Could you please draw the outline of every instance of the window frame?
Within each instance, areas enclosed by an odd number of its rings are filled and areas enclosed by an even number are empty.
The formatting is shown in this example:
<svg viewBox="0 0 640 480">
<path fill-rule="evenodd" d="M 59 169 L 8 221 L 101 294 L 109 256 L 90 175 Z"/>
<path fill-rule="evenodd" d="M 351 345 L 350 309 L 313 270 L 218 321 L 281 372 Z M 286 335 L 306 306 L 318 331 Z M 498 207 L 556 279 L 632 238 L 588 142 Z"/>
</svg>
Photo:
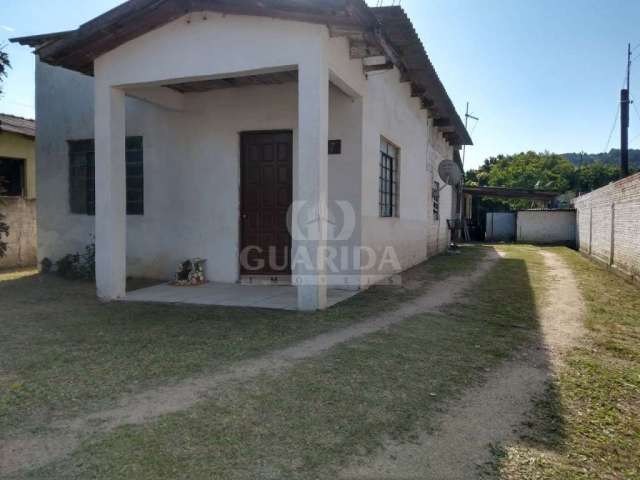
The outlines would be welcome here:
<svg viewBox="0 0 640 480">
<path fill-rule="evenodd" d="M 95 216 L 95 144 L 94 139 L 67 140 L 69 165 L 69 206 L 71 214 Z M 126 200 L 126 216 L 144 216 L 144 140 L 142 136 L 127 136 L 125 150 Z M 84 170 L 84 177 L 78 173 L 74 174 L 74 170 Z M 75 163 L 84 161 L 84 164 L 73 164 Z"/>
<path fill-rule="evenodd" d="M 390 218 L 399 217 L 400 163 L 400 148 L 382 136 L 380 139 L 379 162 L 379 216 L 382 218 Z"/>
<path fill-rule="evenodd" d="M 15 184 L 18 188 L 16 189 L 3 187 L 5 183 L 12 183 L 11 181 L 6 179 L 4 176 L 0 175 L 0 197 L 15 198 L 22 198 L 26 197 L 26 166 L 27 160 L 24 158 L 19 158 L 3 156 L 0 156 L 0 162 L 6 162 L 15 164 L 14 168 L 17 170 L 17 181 Z M 13 193 L 15 189 L 20 191 L 17 193 Z"/>
<path fill-rule="evenodd" d="M 434 179 L 432 187 L 432 199 L 433 217 L 433 221 L 440 221 L 440 182 Z"/>
</svg>

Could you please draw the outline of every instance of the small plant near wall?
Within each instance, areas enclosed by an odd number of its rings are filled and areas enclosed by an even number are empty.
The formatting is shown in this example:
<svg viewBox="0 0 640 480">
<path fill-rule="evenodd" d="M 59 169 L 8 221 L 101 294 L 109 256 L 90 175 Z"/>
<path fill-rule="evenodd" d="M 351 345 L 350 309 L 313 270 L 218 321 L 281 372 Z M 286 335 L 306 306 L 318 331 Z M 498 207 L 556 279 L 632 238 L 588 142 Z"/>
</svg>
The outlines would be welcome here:
<svg viewBox="0 0 640 480">
<path fill-rule="evenodd" d="M 4 222 L 6 216 L 0 212 L 0 258 L 4 257 L 6 254 L 8 246 L 7 242 L 3 240 L 9 236 L 9 225 Z M 5 192 L 2 186 L 3 180 L 0 176 L 0 196 Z M 4 206 L 3 205 L 2 199 L 0 198 L 0 207 Z"/>
<path fill-rule="evenodd" d="M 5 216 L 2 214 L 0 214 L 0 259 L 6 255 L 8 244 L 7 246 L 7 242 L 3 241 L 3 237 L 7 237 L 9 234 L 9 228 L 8 224 L 4 223 Z"/>
<path fill-rule="evenodd" d="M 64 278 L 78 280 L 95 280 L 95 243 L 93 242 L 86 246 L 84 253 L 67 254 L 55 263 L 55 273 Z M 42 269 L 45 274 L 52 270 L 52 262 L 48 259 L 44 259 L 42 263 Z"/>
<path fill-rule="evenodd" d="M 199 258 L 196 258 L 187 260 L 179 265 L 177 269 L 173 285 L 178 286 L 194 286 L 201 285 L 207 282 L 204 270 L 204 266 L 207 260 Z"/>
<path fill-rule="evenodd" d="M 41 262 L 41 271 L 43 274 L 47 274 L 51 272 L 53 268 L 53 262 L 48 258 L 44 258 Z"/>
</svg>

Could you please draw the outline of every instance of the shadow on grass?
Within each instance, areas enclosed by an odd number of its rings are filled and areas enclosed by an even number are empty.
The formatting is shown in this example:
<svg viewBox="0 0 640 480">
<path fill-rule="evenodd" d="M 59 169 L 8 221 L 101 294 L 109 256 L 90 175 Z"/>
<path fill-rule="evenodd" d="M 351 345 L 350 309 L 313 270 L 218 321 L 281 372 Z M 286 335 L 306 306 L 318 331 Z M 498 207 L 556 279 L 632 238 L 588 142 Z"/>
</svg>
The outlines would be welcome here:
<svg viewBox="0 0 640 480">
<path fill-rule="evenodd" d="M 217 392 L 215 396 L 188 411 L 166 416 L 149 425 L 123 427 L 85 446 L 69 459 L 33 473 L 29 478 L 125 478 L 150 479 L 175 478 L 177 472 L 184 478 L 225 478 L 240 479 L 269 478 L 334 479 L 342 468 L 355 459 L 374 454 L 388 437 L 408 442 L 420 432 L 434 428 L 433 419 L 469 387 L 483 383 L 490 370 L 542 338 L 536 306 L 545 284 L 542 261 L 534 249 L 507 249 L 508 258 L 499 261 L 483 280 L 468 291 L 463 301 L 449 306 L 440 312 L 420 314 L 392 328 L 337 347 L 321 357 L 302 362 L 287 373 L 276 378 L 269 376 Z M 416 291 L 385 289 L 366 292 L 349 303 L 331 310 L 342 316 L 350 312 L 359 316 L 365 308 L 379 309 L 394 298 L 410 298 Z M 427 277 L 436 279 L 446 271 L 464 272 L 466 260 L 463 253 L 450 264 L 439 258 L 441 269 L 428 273 L 418 269 L 406 275 L 409 281 Z M 492 418 L 483 418 L 473 427 L 492 429 Z M 325 319 L 329 313 L 300 317 L 293 314 L 286 318 Z M 562 414 L 558 411 L 559 423 L 553 428 L 563 436 Z M 549 363 L 541 349 L 539 359 L 543 365 Z"/>
<path fill-rule="evenodd" d="M 374 287 L 325 312 L 307 313 L 244 308 L 132 303 L 101 303 L 95 299 L 95 288 L 92 282 L 66 280 L 53 275 L 39 275 L 0 283 L 0 391 L 0 430 L 6 431 L 39 428 L 52 415 L 59 418 L 77 415 L 83 411 L 107 408 L 121 395 L 133 393 L 210 370 L 218 369 L 232 362 L 258 356 L 333 329 L 361 321 L 371 315 L 394 309 L 397 305 L 424 292 L 430 282 L 473 268 L 481 259 L 480 251 L 469 251 L 452 259 L 443 255 L 402 274 L 419 287 L 413 290 L 401 287 Z"/>
</svg>

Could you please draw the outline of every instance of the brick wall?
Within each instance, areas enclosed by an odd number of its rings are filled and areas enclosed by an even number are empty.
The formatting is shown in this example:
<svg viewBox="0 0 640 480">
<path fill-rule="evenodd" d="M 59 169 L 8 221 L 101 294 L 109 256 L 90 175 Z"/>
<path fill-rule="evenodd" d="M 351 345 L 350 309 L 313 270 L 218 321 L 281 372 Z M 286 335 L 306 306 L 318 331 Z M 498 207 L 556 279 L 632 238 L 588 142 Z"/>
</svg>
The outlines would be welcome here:
<svg viewBox="0 0 640 480">
<path fill-rule="evenodd" d="M 0 258 L 0 269 L 9 269 L 19 267 L 35 266 L 37 263 L 37 242 L 36 219 L 36 200 L 29 200 L 18 197 L 0 197 L 0 212 L 6 217 L 4 222 L 8 224 L 10 229 L 9 236 L 3 239 L 8 245 L 7 252 L 5 257 Z"/>
<path fill-rule="evenodd" d="M 577 210 L 577 240 L 578 248 L 584 253 L 591 256 L 636 279 L 640 279 L 640 173 L 639 173 L 590 193 L 579 197 L 574 200 L 574 204 Z"/>
</svg>

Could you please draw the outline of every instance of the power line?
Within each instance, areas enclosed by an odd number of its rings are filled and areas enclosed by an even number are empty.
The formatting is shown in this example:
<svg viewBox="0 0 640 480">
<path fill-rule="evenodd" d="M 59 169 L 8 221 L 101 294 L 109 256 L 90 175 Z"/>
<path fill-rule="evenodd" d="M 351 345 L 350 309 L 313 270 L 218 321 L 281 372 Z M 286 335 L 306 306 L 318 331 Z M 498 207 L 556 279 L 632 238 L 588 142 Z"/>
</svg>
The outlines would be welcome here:
<svg viewBox="0 0 640 480">
<path fill-rule="evenodd" d="M 7 98 L 0 98 L 0 103 L 5 102 L 3 103 L 8 103 L 13 104 L 19 106 L 31 108 L 35 108 L 36 107 L 32 104 L 28 104 L 15 101 L 6 99 Z"/>
<path fill-rule="evenodd" d="M 632 104 L 637 116 L 639 121 L 640 121 L 640 110 L 638 110 L 638 108 L 636 104 L 635 98 L 631 95 L 630 95 L 632 100 L 633 100 Z"/>
<path fill-rule="evenodd" d="M 605 147 L 603 151 L 606 153 L 607 152 L 614 132 L 617 125 L 619 115 L 620 111 L 620 105 L 619 103 L 614 117 L 613 127 L 612 125 L 612 127 Z"/>
</svg>

